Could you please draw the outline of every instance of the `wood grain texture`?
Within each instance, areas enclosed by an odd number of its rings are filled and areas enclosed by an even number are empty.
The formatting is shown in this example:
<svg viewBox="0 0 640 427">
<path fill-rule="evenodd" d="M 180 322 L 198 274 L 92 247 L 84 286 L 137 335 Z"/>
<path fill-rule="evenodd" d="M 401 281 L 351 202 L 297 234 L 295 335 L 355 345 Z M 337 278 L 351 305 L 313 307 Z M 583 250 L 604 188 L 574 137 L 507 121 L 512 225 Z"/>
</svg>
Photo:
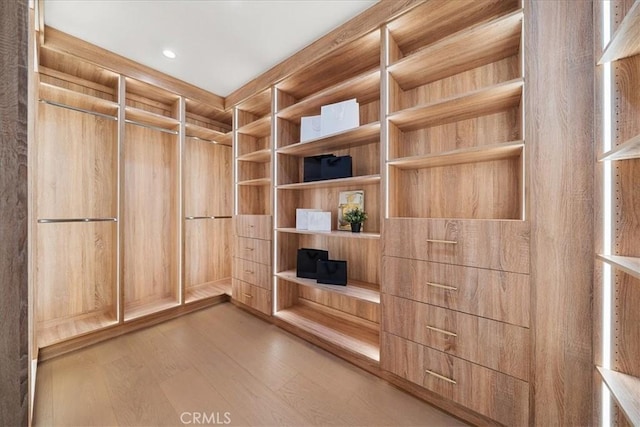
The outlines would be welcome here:
<svg viewBox="0 0 640 427">
<path fill-rule="evenodd" d="M 46 34 L 44 46 L 53 50 L 72 55 L 114 71 L 175 93 L 179 93 L 193 99 L 198 100 L 220 109 L 224 109 L 224 99 L 221 97 L 159 72 L 84 41 L 47 26 L 44 30 Z"/>
<path fill-rule="evenodd" d="M 39 100 L 41 100 L 89 111 L 116 117 L 118 109 L 118 104 L 110 100 L 103 99 L 66 89 L 41 81 L 38 87 L 38 94 Z"/>
<path fill-rule="evenodd" d="M 236 236 L 235 240 L 234 251 L 235 257 L 267 265 L 271 265 L 272 261 L 272 253 L 271 242 L 268 240 L 254 239 Z"/>
<path fill-rule="evenodd" d="M 69 223 L 37 224 L 37 255 L 35 276 L 36 296 L 36 317 L 39 327 L 46 327 L 47 323 L 58 320 L 72 322 L 75 316 L 81 323 L 83 315 L 95 313 L 111 313 L 112 319 L 117 319 L 115 311 L 116 303 L 116 224 L 111 222 Z M 41 347 L 52 343 L 38 340 Z M 54 342 L 68 337 L 56 336 Z"/>
<path fill-rule="evenodd" d="M 603 161 L 622 160 L 640 158 L 640 134 L 631 138 L 625 142 L 619 145 L 610 151 L 599 156 L 598 160 Z"/>
<path fill-rule="evenodd" d="M 233 258 L 233 277 L 250 284 L 269 290 L 271 289 L 272 278 L 270 266 L 238 258 Z"/>
<path fill-rule="evenodd" d="M 610 40 L 598 62 L 599 65 L 609 62 L 640 54 L 640 3 L 635 2 L 625 15 L 624 20 L 621 22 Z"/>
<path fill-rule="evenodd" d="M 520 45 L 523 14 L 520 10 L 493 21 L 469 28 L 426 47 L 392 64 L 389 68 L 389 72 L 402 89 L 406 90 L 461 73 L 468 70 L 518 54 Z M 424 68 L 425 62 L 433 64 L 425 73 Z M 456 51 L 456 55 L 451 55 L 452 50 Z"/>
<path fill-rule="evenodd" d="M 525 132 L 527 167 L 532 177 L 528 184 L 530 193 L 532 306 L 534 359 L 532 367 L 533 401 L 533 423 L 537 425 L 562 424 L 587 425 L 592 422 L 592 391 L 593 369 L 591 309 L 593 273 L 593 165 L 595 160 L 593 143 L 594 103 L 593 11 L 590 3 L 563 1 L 555 2 L 525 1 L 525 73 L 527 80 L 525 91 L 525 109 L 527 113 Z M 556 141 L 561 141 L 572 150 L 559 150 Z"/>
<path fill-rule="evenodd" d="M 443 352 L 512 376 L 524 381 L 528 381 L 530 365 L 530 338 L 529 329 L 455 311 L 392 296 L 383 295 L 382 299 L 383 315 L 383 327 L 385 331 Z"/>
<path fill-rule="evenodd" d="M 234 220 L 235 224 L 236 236 L 268 240 L 272 240 L 272 219 L 271 215 L 236 215 Z"/>
<path fill-rule="evenodd" d="M 612 396 L 620 406 L 628 420 L 632 425 L 636 425 L 640 424 L 640 405 L 638 399 L 640 392 L 640 380 L 636 377 L 619 373 L 605 368 L 598 367 L 597 369 L 611 392 Z"/>
<path fill-rule="evenodd" d="M 225 102 L 227 108 L 236 105 L 241 101 L 305 67 L 311 67 L 316 59 L 326 57 L 336 51 L 335 57 L 342 55 L 349 60 L 355 57 L 343 48 L 355 40 L 376 29 L 383 23 L 418 5 L 420 2 L 412 0 L 385 0 L 378 3 L 344 24 L 322 37 L 299 52 L 264 73 L 226 97 Z M 373 39 L 374 50 L 369 68 L 378 63 L 378 40 Z M 303 89 L 308 89 L 311 94 L 319 89 L 312 87 L 308 87 L 308 81 L 303 74 L 299 74 Z M 327 70 L 319 67 L 314 71 L 321 77 Z M 285 91 L 296 95 L 295 91 L 291 88 L 283 87 Z M 336 82 L 344 80 L 345 76 L 336 76 Z M 331 60 L 327 65 L 330 70 L 335 64 L 331 65 Z M 330 86 L 332 84 L 325 80 L 323 84 Z M 359 61 L 360 65 L 368 61 Z M 296 98 L 303 98 L 299 94 Z M 367 70 L 364 66 L 361 71 Z M 361 49 L 356 46 L 356 51 Z"/>
<path fill-rule="evenodd" d="M 38 109 L 37 159 L 36 163 L 37 189 L 36 207 L 38 219 L 93 218 L 117 218 L 117 121 L 56 106 L 41 104 Z"/>
<path fill-rule="evenodd" d="M 394 218 L 386 221 L 383 242 L 383 254 L 393 256 L 474 267 L 486 268 L 525 274 L 529 272 L 529 223 L 522 221 L 451 220 L 439 219 Z M 442 243 L 437 241 L 449 241 L 457 243 Z M 428 242 L 429 238 L 437 242 Z"/>
<path fill-rule="evenodd" d="M 392 21 L 388 25 L 391 34 L 402 55 L 408 55 L 419 49 L 460 31 L 502 15 L 515 11 L 519 8 L 519 2 L 515 0 L 502 1 L 498 0 L 485 0 L 481 1 L 469 0 L 451 2 L 446 0 L 437 0 L 425 2 L 408 13 Z"/>
<path fill-rule="evenodd" d="M 28 139 L 34 136 L 28 134 L 29 120 L 27 110 L 29 103 L 29 86 L 28 71 L 29 9 L 26 0 L 0 3 L 0 73 L 3 77 L 0 81 L 0 127 L 2 131 L 0 138 L 0 192 L 2 196 L 0 200 L 0 238 L 3 242 L 0 248 L 0 292 L 3 296 L 0 300 L 0 323 L 2 327 L 0 334 L 0 383 L 0 425 L 27 425 L 29 418 L 29 366 L 30 362 L 28 312 L 29 300 L 27 237 L 28 219 L 27 157 Z"/>
<path fill-rule="evenodd" d="M 250 307 L 266 315 L 271 315 L 272 311 L 272 294 L 270 290 L 259 287 L 243 281 L 239 280 L 234 277 L 232 281 L 232 296 L 233 300 Z"/>
<path fill-rule="evenodd" d="M 524 327 L 530 327 L 530 283 L 528 275 L 491 270 L 385 256 L 383 258 L 381 290 L 385 293 L 446 308 Z"/>
<path fill-rule="evenodd" d="M 463 360 L 458 358 L 387 333 L 382 333 L 381 354 L 382 368 L 398 375 L 506 425 L 522 426 L 528 424 L 529 416 L 529 388 L 528 383 Z M 430 374 L 426 370 L 456 382 L 455 384 Z"/>
<path fill-rule="evenodd" d="M 205 283 L 231 277 L 232 227 L 232 218 L 227 219 L 201 219 L 185 221 L 185 235 L 184 239 L 185 251 L 185 261 L 184 265 L 185 275 L 185 289 Z"/>
<path fill-rule="evenodd" d="M 232 184 L 232 151 L 230 147 L 217 144 L 213 144 L 192 138 L 186 138 L 184 158 L 184 216 L 230 216 L 232 212 L 233 189 Z"/>
<path fill-rule="evenodd" d="M 123 237 L 124 263 L 123 267 L 124 275 L 123 279 L 125 312 L 131 309 L 160 301 L 177 300 L 179 283 L 179 263 L 178 228 L 181 222 L 178 213 L 177 187 L 178 183 L 178 145 L 176 136 L 127 123 L 125 129 L 124 162 L 125 160 Z"/>
</svg>

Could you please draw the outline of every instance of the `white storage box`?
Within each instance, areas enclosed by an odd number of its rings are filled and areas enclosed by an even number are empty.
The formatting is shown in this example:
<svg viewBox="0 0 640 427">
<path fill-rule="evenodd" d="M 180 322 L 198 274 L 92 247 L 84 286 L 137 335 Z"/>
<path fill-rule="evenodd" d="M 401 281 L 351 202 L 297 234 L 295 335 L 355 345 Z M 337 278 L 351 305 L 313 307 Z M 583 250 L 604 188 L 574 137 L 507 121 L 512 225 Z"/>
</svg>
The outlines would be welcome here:
<svg viewBox="0 0 640 427">
<path fill-rule="evenodd" d="M 301 135 L 300 142 L 314 139 L 322 137 L 321 130 L 321 116 L 319 115 L 317 116 L 301 117 Z"/>
<path fill-rule="evenodd" d="M 308 213 L 311 212 L 319 212 L 322 210 L 318 209 L 302 209 L 298 208 L 297 210 L 296 208 L 296 229 L 303 230 L 307 230 L 308 228 Z"/>
<path fill-rule="evenodd" d="M 331 212 L 323 212 L 313 211 L 308 213 L 308 230 L 313 231 L 322 231 L 331 232 Z"/>
<path fill-rule="evenodd" d="M 354 99 L 324 106 L 321 107 L 321 136 L 324 136 L 354 128 L 359 127 L 359 105 L 355 98 Z"/>
</svg>

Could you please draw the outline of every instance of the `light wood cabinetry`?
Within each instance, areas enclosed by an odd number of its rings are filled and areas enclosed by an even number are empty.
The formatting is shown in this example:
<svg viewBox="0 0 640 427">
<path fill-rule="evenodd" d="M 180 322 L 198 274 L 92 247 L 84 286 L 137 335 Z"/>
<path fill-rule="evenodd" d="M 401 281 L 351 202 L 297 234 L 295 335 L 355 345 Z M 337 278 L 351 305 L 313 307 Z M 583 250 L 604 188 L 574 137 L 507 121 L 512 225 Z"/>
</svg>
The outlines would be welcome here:
<svg viewBox="0 0 640 427">
<path fill-rule="evenodd" d="M 82 60 L 67 51 L 41 46 L 39 53 L 38 117 L 36 123 L 34 186 L 35 235 L 31 255 L 35 257 L 36 344 L 48 354 L 63 351 L 127 330 L 145 317 L 186 311 L 183 304 L 216 302 L 212 297 L 230 294 L 231 281 L 232 189 L 231 160 L 231 114 L 202 102 Z"/>
<path fill-rule="evenodd" d="M 380 172 L 380 73 L 379 68 L 380 46 L 380 31 L 374 31 L 296 72 L 275 85 L 276 94 L 275 173 L 276 208 L 275 227 L 275 273 L 277 286 L 274 316 L 280 321 L 356 356 L 377 362 L 379 358 L 380 286 L 381 177 Z M 359 127 L 301 142 L 301 117 L 320 115 L 321 106 L 354 98 L 359 104 Z M 328 250 L 330 259 L 347 261 L 348 284 L 344 286 L 322 285 L 313 280 L 296 277 L 297 251 L 300 247 Z M 353 177 L 304 183 L 304 157 L 322 154 L 351 155 Z M 337 230 L 337 213 L 340 191 L 363 190 L 368 219 L 361 234 Z M 296 229 L 296 208 L 308 208 L 331 212 L 332 224 L 330 233 Z"/>
<path fill-rule="evenodd" d="M 233 268 L 233 299 L 266 315 L 272 315 L 272 242 L 273 230 L 272 149 L 273 145 L 272 124 L 272 89 L 269 88 L 249 98 L 234 108 L 234 125 L 235 227 L 236 235 Z"/>
<path fill-rule="evenodd" d="M 595 362 L 599 376 L 597 384 L 607 398 L 600 410 L 603 419 L 598 421 L 622 426 L 640 424 L 640 317 L 638 309 L 640 302 L 640 222 L 638 218 L 640 167 L 640 153 L 637 148 L 640 135 L 640 43 L 638 30 L 640 21 L 640 1 L 617 0 L 610 2 L 596 2 L 596 13 L 603 14 L 606 8 L 610 10 L 611 30 L 609 43 L 604 47 L 600 39 L 595 41 L 596 56 L 601 54 L 596 71 L 598 90 L 604 106 L 600 120 L 603 138 L 596 143 L 602 194 L 596 196 L 600 203 L 597 210 L 603 215 L 599 221 L 604 231 L 596 242 L 596 265 L 601 274 L 596 276 L 599 316 L 594 319 L 596 344 L 601 350 L 596 353 Z"/>
</svg>

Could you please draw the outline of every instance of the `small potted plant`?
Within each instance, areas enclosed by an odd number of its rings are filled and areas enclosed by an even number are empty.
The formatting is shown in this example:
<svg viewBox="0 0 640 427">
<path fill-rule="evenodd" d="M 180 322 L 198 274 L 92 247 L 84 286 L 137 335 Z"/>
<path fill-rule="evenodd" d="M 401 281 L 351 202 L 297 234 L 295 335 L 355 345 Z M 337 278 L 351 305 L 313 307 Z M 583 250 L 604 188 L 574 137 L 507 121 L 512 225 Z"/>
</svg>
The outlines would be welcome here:
<svg viewBox="0 0 640 427">
<path fill-rule="evenodd" d="M 344 214 L 343 220 L 350 224 L 352 232 L 360 232 L 362 224 L 367 218 L 367 213 L 363 210 L 359 208 L 355 208 L 348 211 Z"/>
</svg>

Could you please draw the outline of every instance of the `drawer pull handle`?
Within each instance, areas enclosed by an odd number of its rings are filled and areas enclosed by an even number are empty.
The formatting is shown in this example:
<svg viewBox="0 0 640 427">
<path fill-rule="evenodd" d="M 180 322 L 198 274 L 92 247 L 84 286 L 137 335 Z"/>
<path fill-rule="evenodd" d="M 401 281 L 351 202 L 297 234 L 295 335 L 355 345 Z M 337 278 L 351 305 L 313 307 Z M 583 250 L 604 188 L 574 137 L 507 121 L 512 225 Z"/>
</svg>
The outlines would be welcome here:
<svg viewBox="0 0 640 427">
<path fill-rule="evenodd" d="M 249 228 L 254 228 L 254 225 L 248 225 Z"/>
<path fill-rule="evenodd" d="M 439 288 L 446 290 L 453 291 L 457 291 L 458 289 L 457 287 L 449 286 L 431 282 L 426 282 L 426 285 Z"/>
<path fill-rule="evenodd" d="M 245 250 L 250 251 L 254 251 L 254 248 L 246 247 L 245 246 Z"/>
<path fill-rule="evenodd" d="M 254 274 L 254 272 L 249 270 L 244 270 L 244 273 L 250 274 Z"/>
<path fill-rule="evenodd" d="M 430 370 L 425 370 L 425 372 L 435 377 L 453 384 L 457 384 L 457 382 L 456 381 L 452 379 L 441 375 Z"/>
<path fill-rule="evenodd" d="M 441 329 L 431 326 L 427 325 L 426 328 L 430 330 L 454 337 L 457 337 L 457 334 L 452 332 Z"/>
<path fill-rule="evenodd" d="M 243 293 L 243 295 L 247 298 L 253 298 L 253 297 L 252 295 L 247 293 Z"/>
<path fill-rule="evenodd" d="M 450 244 L 457 244 L 457 241 L 445 240 L 430 239 L 426 239 L 427 242 L 429 243 L 433 243 Z"/>
</svg>

